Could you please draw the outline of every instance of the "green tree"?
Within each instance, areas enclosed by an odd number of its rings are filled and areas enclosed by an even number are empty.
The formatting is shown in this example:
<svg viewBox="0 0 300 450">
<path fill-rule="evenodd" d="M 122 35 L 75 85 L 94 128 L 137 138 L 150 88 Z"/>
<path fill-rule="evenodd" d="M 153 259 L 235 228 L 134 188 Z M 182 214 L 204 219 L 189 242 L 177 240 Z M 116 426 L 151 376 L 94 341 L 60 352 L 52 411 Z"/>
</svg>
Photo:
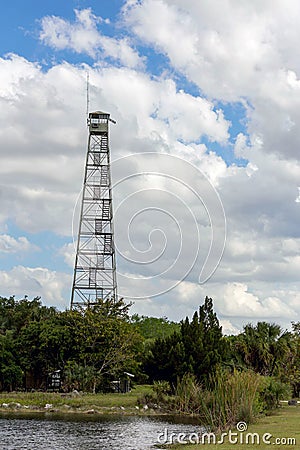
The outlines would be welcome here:
<svg viewBox="0 0 300 450">
<path fill-rule="evenodd" d="M 75 347 L 78 355 L 69 362 L 69 368 L 78 364 L 89 372 L 89 383 L 94 393 L 103 384 L 104 380 L 113 376 L 115 377 L 125 371 L 134 371 L 137 367 L 137 363 L 135 359 L 135 354 L 142 338 L 129 321 L 128 310 L 130 306 L 125 304 L 123 300 L 116 302 L 109 300 L 105 301 L 99 300 L 99 302 L 91 307 L 70 311 L 68 319 L 69 325 L 74 332 Z"/>
<path fill-rule="evenodd" d="M 2 359 L 2 388 L 6 390 L 8 385 L 12 388 L 18 388 L 23 387 L 24 376 L 26 375 L 26 370 L 32 370 L 39 374 L 39 377 L 43 375 L 43 370 L 40 370 L 43 365 L 40 352 L 40 334 L 39 332 L 40 324 L 44 322 L 45 318 L 55 316 L 56 312 L 55 308 L 49 308 L 42 306 L 39 296 L 30 301 L 27 297 L 18 301 L 13 297 L 8 298 L 0 297 L 0 330 L 2 345 L 1 357 Z"/>
<path fill-rule="evenodd" d="M 170 321 L 165 317 L 159 318 L 155 317 L 139 316 L 138 314 L 134 314 L 131 318 L 131 323 L 134 324 L 140 333 L 146 340 L 150 340 L 152 341 L 159 338 L 165 338 L 180 330 L 180 324 L 176 322 Z"/>
<path fill-rule="evenodd" d="M 25 299 L 17 300 L 13 297 L 8 298 L 0 297 L 0 330 L 12 329 L 17 335 L 20 331 L 20 330 L 33 321 L 39 321 L 46 317 L 52 316 L 57 314 L 57 310 L 53 307 L 42 306 L 40 297 L 36 297 L 32 300 L 29 300 L 25 295 Z"/>
<path fill-rule="evenodd" d="M 282 368 L 287 364 L 291 351 L 290 333 L 282 331 L 281 327 L 277 324 L 264 322 L 258 322 L 256 325 L 248 324 L 244 327 L 244 331 L 233 340 L 232 349 L 235 355 L 235 359 L 245 368 L 249 368 L 262 375 L 267 376 L 279 375 Z"/>
<path fill-rule="evenodd" d="M 191 321 L 187 318 L 181 322 L 180 331 L 166 338 L 159 338 L 153 343 L 145 364 L 145 369 L 151 380 L 165 380 L 174 383 L 186 373 L 190 373 L 196 376 L 198 381 L 204 382 L 208 382 L 208 376 L 214 372 L 219 364 L 227 358 L 227 345 L 225 340 L 222 335 L 222 329 L 213 308 L 213 302 L 211 298 L 206 297 L 203 305 L 195 312 Z"/>
<path fill-rule="evenodd" d="M 18 362 L 17 352 L 13 336 L 12 330 L 7 330 L 4 334 L 0 334 L 0 390 L 11 391 L 15 389 L 22 384 L 23 376 L 23 372 Z"/>
<path fill-rule="evenodd" d="M 300 396 L 300 322 L 292 322 L 292 330 L 290 342 L 291 346 L 290 356 L 288 362 L 284 368 L 282 372 L 281 378 L 284 382 L 288 382 L 291 384 L 293 396 L 299 398 Z"/>
<path fill-rule="evenodd" d="M 159 338 L 155 340 L 146 356 L 145 362 L 143 367 L 151 382 L 161 380 L 169 381 L 172 385 L 176 384 L 177 378 L 183 376 L 183 363 L 185 359 L 184 347 L 182 342 L 180 333 L 175 333 L 165 338 Z"/>
<path fill-rule="evenodd" d="M 184 345 L 186 358 L 185 362 L 186 366 L 186 372 L 190 372 L 196 375 L 198 381 L 207 382 L 208 376 L 215 372 L 217 366 L 223 362 L 227 357 L 227 345 L 222 333 L 222 328 L 219 323 L 217 316 L 213 308 L 213 302 L 211 298 L 206 297 L 203 305 L 200 306 L 199 311 L 195 313 L 191 322 L 187 318 L 182 323 L 181 330 L 182 340 Z"/>
</svg>

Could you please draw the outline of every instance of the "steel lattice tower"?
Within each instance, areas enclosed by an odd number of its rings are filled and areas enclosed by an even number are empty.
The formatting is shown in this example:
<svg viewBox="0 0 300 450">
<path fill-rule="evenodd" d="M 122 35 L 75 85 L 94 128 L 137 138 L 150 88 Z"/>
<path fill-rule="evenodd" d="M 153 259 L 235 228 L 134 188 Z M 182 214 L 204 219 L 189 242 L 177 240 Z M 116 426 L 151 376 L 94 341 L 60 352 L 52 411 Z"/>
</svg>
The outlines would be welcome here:
<svg viewBox="0 0 300 450">
<path fill-rule="evenodd" d="M 89 135 L 84 180 L 78 237 L 72 290 L 71 307 L 93 305 L 98 300 L 117 299 L 115 251 L 114 247 L 112 197 L 110 166 L 109 137 L 109 121 L 116 123 L 110 118 L 110 114 L 98 111 L 89 113 L 88 121 Z"/>
</svg>

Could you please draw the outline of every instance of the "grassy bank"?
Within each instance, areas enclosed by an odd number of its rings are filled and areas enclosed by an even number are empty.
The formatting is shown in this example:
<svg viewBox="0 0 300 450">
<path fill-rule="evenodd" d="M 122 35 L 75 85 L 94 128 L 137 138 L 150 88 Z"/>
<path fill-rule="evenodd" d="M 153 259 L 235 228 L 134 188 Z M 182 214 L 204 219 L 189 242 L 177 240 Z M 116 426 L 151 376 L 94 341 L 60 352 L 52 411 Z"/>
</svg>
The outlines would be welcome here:
<svg viewBox="0 0 300 450">
<path fill-rule="evenodd" d="M 256 423 L 250 425 L 246 431 L 237 435 L 239 440 L 236 444 L 229 442 L 228 437 L 224 437 L 224 443 L 214 445 L 219 446 L 221 450 L 231 450 L 234 448 L 240 449 L 245 448 L 250 448 L 253 450 L 259 450 L 271 448 L 273 446 L 278 449 L 289 448 L 300 449 L 300 405 L 297 406 L 283 406 L 271 415 L 258 419 Z M 160 448 L 166 448 L 174 450 L 208 450 L 212 448 L 213 444 L 204 443 L 206 444 L 199 443 L 201 444 L 168 445 L 159 447 Z M 247 445 L 245 442 L 247 432 L 248 433 L 258 433 L 260 442 L 258 444 L 256 440 L 252 445 L 250 435 L 248 438 L 249 440 Z M 240 443 L 240 436 L 242 433 L 244 443 Z M 266 443 L 263 442 L 263 437 L 265 434 Z M 237 429 L 232 429 L 232 432 L 237 432 Z M 294 441 L 288 440 L 292 438 Z M 220 439 L 218 436 L 216 440 Z"/>
<path fill-rule="evenodd" d="M 0 410 L 5 412 L 12 411 L 58 411 L 65 412 L 85 412 L 89 411 L 111 413 L 123 412 L 134 413 L 142 413 L 146 411 L 141 408 L 137 409 L 138 403 L 138 399 L 143 395 L 151 391 L 151 387 L 146 385 L 138 386 L 128 393 L 123 394 L 115 393 L 103 394 L 73 393 L 67 394 L 43 392 L 31 392 L 0 393 Z"/>
</svg>

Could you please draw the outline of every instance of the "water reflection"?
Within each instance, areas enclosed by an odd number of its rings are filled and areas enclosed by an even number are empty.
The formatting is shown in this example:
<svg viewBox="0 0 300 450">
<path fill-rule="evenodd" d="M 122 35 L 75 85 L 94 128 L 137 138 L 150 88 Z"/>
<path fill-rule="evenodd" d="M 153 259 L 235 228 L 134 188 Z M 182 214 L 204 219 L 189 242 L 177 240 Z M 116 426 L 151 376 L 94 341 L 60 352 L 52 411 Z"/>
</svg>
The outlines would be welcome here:
<svg viewBox="0 0 300 450">
<path fill-rule="evenodd" d="M 144 450 L 153 449 L 160 433 L 167 429 L 169 433 L 191 433 L 199 431 L 199 427 L 190 423 L 175 423 L 182 419 L 166 416 L 161 417 L 155 416 L 151 417 L 129 416 L 106 416 L 50 415 L 23 415 L 19 414 L 9 415 L 1 414 L 0 419 L 0 446 L 1 450 L 86 450 Z"/>
</svg>

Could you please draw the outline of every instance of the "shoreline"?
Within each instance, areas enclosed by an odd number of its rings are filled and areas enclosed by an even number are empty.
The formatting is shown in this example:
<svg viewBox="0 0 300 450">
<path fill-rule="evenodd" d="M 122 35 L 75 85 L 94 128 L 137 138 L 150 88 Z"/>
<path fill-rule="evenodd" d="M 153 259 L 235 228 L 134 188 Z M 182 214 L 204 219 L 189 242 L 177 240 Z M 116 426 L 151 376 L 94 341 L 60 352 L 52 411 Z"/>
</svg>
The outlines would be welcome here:
<svg viewBox="0 0 300 450">
<path fill-rule="evenodd" d="M 138 385 L 127 393 L 98 393 L 94 394 L 75 391 L 68 393 L 46 392 L 42 391 L 30 392 L 18 392 L 0 393 L 0 414 L 5 415 L 27 414 L 52 415 L 88 415 L 92 416 L 107 415 L 156 416 L 171 416 L 180 418 L 183 420 L 187 419 L 196 420 L 194 415 L 183 414 L 163 408 L 160 405 L 146 404 L 141 400 L 153 389 L 148 385 Z"/>
<path fill-rule="evenodd" d="M 56 415 L 95 415 L 93 416 L 102 415 L 126 415 L 137 416 L 135 415 L 144 416 L 168 416 L 188 417 L 181 414 L 169 411 L 163 411 L 159 409 L 155 409 L 149 408 L 145 409 L 142 407 L 121 407 L 117 406 L 113 407 L 104 407 L 106 406 L 92 408 L 80 407 L 76 408 L 68 407 L 64 405 L 60 407 L 50 407 L 46 408 L 33 405 L 10 406 L 4 407 L 0 404 L 0 414 L 10 415 L 11 414 L 23 414 Z"/>
<path fill-rule="evenodd" d="M 181 421 L 194 422 L 200 421 L 197 415 L 189 414 L 185 414 L 174 411 L 164 409 L 157 405 L 141 405 L 140 401 L 142 396 L 152 387 L 146 385 L 138 386 L 128 393 L 120 394 L 122 393 L 105 394 L 101 393 L 93 394 L 74 391 L 70 393 L 30 392 L 22 392 L 0 393 L 0 416 L 25 416 L 34 415 L 47 418 L 54 417 L 63 419 L 67 417 L 86 417 L 95 418 L 101 416 L 139 416 L 143 417 L 160 416 L 171 416 Z M 288 406 L 288 401 L 280 401 L 281 407 L 279 410 Z M 299 408 L 300 404 L 299 400 L 295 402 Z"/>
</svg>

